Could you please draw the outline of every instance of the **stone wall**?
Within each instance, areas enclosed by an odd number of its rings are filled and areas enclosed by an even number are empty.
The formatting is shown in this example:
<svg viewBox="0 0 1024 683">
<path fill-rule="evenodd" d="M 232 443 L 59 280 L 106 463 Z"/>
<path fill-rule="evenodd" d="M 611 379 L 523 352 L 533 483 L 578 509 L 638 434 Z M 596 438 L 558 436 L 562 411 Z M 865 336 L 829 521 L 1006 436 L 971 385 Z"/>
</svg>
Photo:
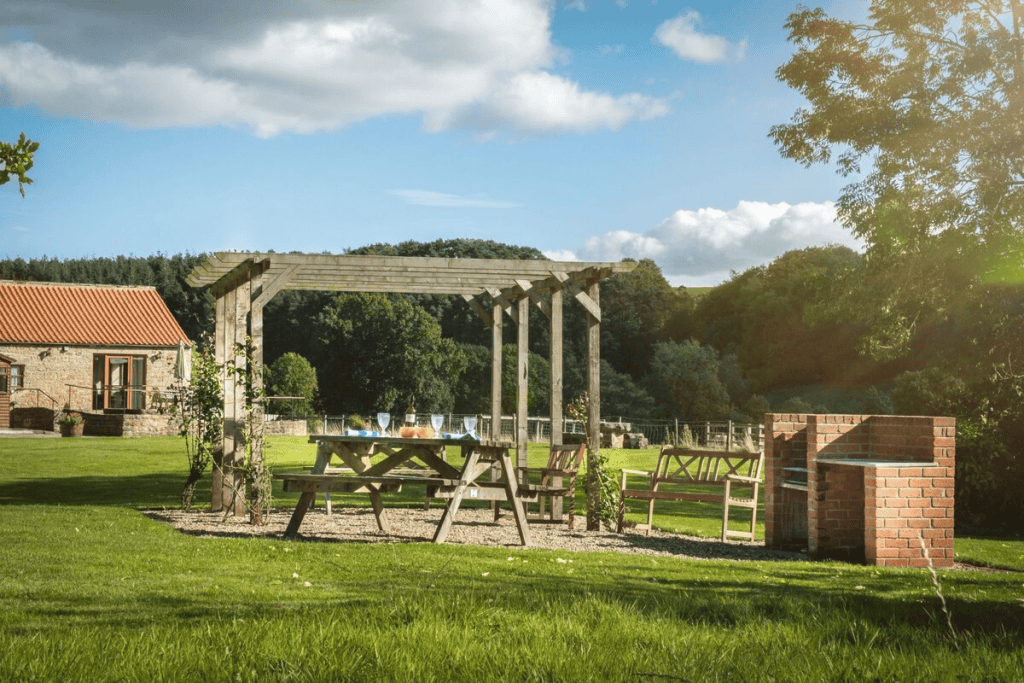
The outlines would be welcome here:
<svg viewBox="0 0 1024 683">
<path fill-rule="evenodd" d="M 169 415 L 164 415 L 153 413 L 95 413 L 82 412 L 85 424 L 84 435 L 89 436 L 121 436 L 128 437 L 151 436 L 174 436 L 179 434 L 178 420 Z"/>
<path fill-rule="evenodd" d="M 55 412 L 49 408 L 39 407 L 21 407 L 12 409 L 11 414 L 11 427 L 21 429 L 32 429 L 37 430 L 56 431 L 55 426 Z"/>
<path fill-rule="evenodd" d="M 22 345 L 0 344 L 0 354 L 10 357 L 16 365 L 25 365 L 24 388 L 41 391 L 20 391 L 12 395 L 12 407 L 35 407 L 54 408 L 59 412 L 69 403 L 72 410 L 84 411 L 92 409 L 93 359 L 96 354 L 109 355 L 146 356 L 146 375 L 145 382 L 148 392 L 172 387 L 175 381 L 173 374 L 177 348 L 101 347 L 65 345 Z M 146 396 L 146 405 L 150 404 L 150 396 Z"/>
<path fill-rule="evenodd" d="M 306 436 L 309 434 L 307 421 L 303 419 L 299 420 L 273 419 L 265 422 L 265 435 L 281 435 Z"/>
</svg>

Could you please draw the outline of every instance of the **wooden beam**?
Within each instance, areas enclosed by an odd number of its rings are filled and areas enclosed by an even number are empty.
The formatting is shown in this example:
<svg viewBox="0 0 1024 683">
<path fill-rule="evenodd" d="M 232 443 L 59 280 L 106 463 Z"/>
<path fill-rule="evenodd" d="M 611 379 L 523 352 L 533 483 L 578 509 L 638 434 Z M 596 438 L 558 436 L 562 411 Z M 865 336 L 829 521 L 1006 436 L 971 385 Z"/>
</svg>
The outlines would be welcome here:
<svg viewBox="0 0 1024 683">
<path fill-rule="evenodd" d="M 475 313 L 482 319 L 485 324 L 490 328 L 493 324 L 493 318 L 483 307 L 476 297 L 468 294 L 463 294 L 462 296 L 467 302 Z"/>
<path fill-rule="evenodd" d="M 507 299 L 503 293 L 495 288 L 488 288 L 486 290 L 494 302 L 499 305 L 502 310 L 517 324 L 519 323 L 518 314 L 518 309 Z"/>
<path fill-rule="evenodd" d="M 601 312 L 599 304 L 594 301 L 592 297 L 578 288 L 572 281 L 569 275 L 563 272 L 553 272 L 554 277 L 560 281 L 568 292 L 585 308 L 589 315 L 599 321 L 601 318 Z"/>
<path fill-rule="evenodd" d="M 527 467 L 528 427 L 528 405 L 529 371 L 528 360 L 529 346 L 529 333 L 528 326 L 530 301 L 526 296 L 518 300 L 517 347 L 517 435 L 516 439 L 517 467 Z"/>
<path fill-rule="evenodd" d="M 516 279 L 516 284 L 524 295 L 528 296 L 533 303 L 542 311 L 549 320 L 551 319 L 551 306 L 541 295 L 537 290 L 533 283 L 520 279 Z"/>
<path fill-rule="evenodd" d="M 266 275 L 266 270 L 269 270 L 269 260 L 262 263 L 266 266 L 263 271 L 264 277 L 262 277 L 257 288 L 253 290 L 253 307 L 257 306 L 261 308 L 265 307 L 274 296 L 285 288 L 290 283 L 301 268 L 299 264 L 291 264 L 283 271 L 271 277 Z"/>
<path fill-rule="evenodd" d="M 211 289 L 211 292 L 215 297 L 221 294 L 235 289 L 243 283 L 248 282 L 251 276 L 251 271 L 256 261 L 250 258 L 239 263 L 221 277 Z"/>
<path fill-rule="evenodd" d="M 550 352 L 549 356 L 550 372 L 550 410 L 551 430 L 550 445 L 559 445 L 563 443 L 563 438 L 562 434 L 564 430 L 563 415 L 563 297 L 562 289 L 551 292 L 550 341 Z"/>
<path fill-rule="evenodd" d="M 587 315 L 587 375 L 588 397 L 588 418 L 587 433 L 590 453 L 596 456 L 600 448 L 600 316 Z M 598 518 L 600 481 L 595 470 L 588 466 L 586 479 L 587 499 L 587 529 L 591 531 L 600 529 L 600 519 Z M 594 280 L 588 287 L 588 298 L 599 308 L 600 297 L 598 280 Z"/>
<path fill-rule="evenodd" d="M 230 288 L 236 281 L 237 269 L 243 269 L 246 262 L 270 261 L 271 280 L 286 268 L 298 265 L 298 273 L 285 288 L 348 291 L 368 291 L 426 293 L 477 294 L 485 287 L 507 289 L 516 286 L 516 280 L 528 281 L 537 294 L 547 293 L 561 284 L 552 276 L 552 271 L 567 274 L 578 287 L 595 277 L 602 278 L 615 273 L 631 271 L 637 265 L 631 262 L 601 263 L 557 262 L 541 260 L 491 259 L 457 259 L 420 257 L 245 253 L 218 252 L 194 268 L 186 281 L 193 286 L 214 286 L 214 296 Z"/>
<path fill-rule="evenodd" d="M 502 373 L 503 317 L 501 304 L 495 300 L 493 304 L 492 328 L 492 357 L 491 390 L 491 438 L 496 441 L 501 441 Z"/>
</svg>

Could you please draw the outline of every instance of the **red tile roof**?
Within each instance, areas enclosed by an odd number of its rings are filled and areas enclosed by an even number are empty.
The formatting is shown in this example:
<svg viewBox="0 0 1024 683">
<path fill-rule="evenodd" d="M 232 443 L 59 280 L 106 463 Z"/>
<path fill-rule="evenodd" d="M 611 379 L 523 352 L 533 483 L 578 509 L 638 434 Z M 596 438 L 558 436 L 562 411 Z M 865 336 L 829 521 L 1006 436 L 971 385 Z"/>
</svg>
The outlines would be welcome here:
<svg viewBox="0 0 1024 683">
<path fill-rule="evenodd" d="M 0 343 L 34 343 L 133 346 L 175 346 L 179 340 L 189 341 L 154 287 L 131 287 L 0 281 Z"/>
</svg>

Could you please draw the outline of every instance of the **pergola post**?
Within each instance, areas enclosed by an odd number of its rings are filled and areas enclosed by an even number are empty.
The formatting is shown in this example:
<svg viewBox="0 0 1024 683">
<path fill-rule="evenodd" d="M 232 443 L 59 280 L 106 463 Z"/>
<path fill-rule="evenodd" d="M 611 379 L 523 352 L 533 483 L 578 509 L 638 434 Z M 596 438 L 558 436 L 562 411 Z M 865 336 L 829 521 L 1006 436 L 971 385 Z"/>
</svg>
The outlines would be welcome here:
<svg viewBox="0 0 1024 683">
<path fill-rule="evenodd" d="M 517 432 L 516 440 L 517 452 L 517 467 L 527 467 L 528 439 L 528 391 L 529 387 L 528 346 L 529 296 L 523 295 L 517 302 L 518 315 L 517 328 Z"/>
<path fill-rule="evenodd" d="M 550 440 L 550 445 L 561 445 L 563 441 L 563 339 L 563 293 L 561 288 L 552 290 L 550 300 L 550 308 L 551 312 L 550 327 Z"/>
<path fill-rule="evenodd" d="M 600 317 L 588 308 L 587 317 L 587 354 L 588 422 L 587 429 L 589 449 L 586 480 L 587 500 L 587 530 L 600 530 L 599 507 L 600 481 L 596 469 L 590 465 L 599 455 L 601 441 L 600 426 Z M 587 293 L 599 313 L 599 281 L 595 279 L 588 283 Z"/>
<path fill-rule="evenodd" d="M 244 275 L 218 297 L 215 345 L 215 357 L 219 365 L 225 368 L 223 381 L 224 391 L 224 417 L 223 449 L 219 467 L 215 467 L 211 505 L 211 511 L 228 511 L 229 515 L 240 516 L 245 514 L 245 478 L 240 465 L 244 458 L 244 438 L 241 428 L 241 415 L 244 408 L 244 385 L 238 382 L 229 370 L 245 363 L 245 357 L 236 353 L 236 345 L 244 342 L 248 329 L 251 288 L 251 274 L 246 263 Z"/>
<path fill-rule="evenodd" d="M 491 407 L 491 438 L 495 440 L 501 440 L 502 379 L 503 335 L 503 308 L 500 302 L 495 300 L 493 304 L 492 319 L 492 340 Z"/>
</svg>

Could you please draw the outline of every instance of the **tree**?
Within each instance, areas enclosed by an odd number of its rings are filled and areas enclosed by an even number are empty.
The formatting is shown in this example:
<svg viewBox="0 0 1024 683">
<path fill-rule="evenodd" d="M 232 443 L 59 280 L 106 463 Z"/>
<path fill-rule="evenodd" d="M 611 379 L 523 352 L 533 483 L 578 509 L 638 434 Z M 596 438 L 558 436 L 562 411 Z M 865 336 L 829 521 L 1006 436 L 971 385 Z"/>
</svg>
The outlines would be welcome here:
<svg viewBox="0 0 1024 683">
<path fill-rule="evenodd" d="M 830 18 L 823 10 L 802 8 L 790 15 L 786 26 L 798 51 L 777 72 L 778 78 L 806 96 L 811 108 L 798 110 L 789 124 L 773 126 L 770 135 L 783 155 L 807 165 L 829 162 L 834 154 L 839 174 L 860 177 L 862 162 L 869 166 L 865 174 L 842 190 L 837 212 L 842 222 L 867 241 L 872 287 L 847 298 L 873 326 L 866 348 L 879 357 L 894 357 L 906 352 L 916 326 L 932 315 L 943 317 L 984 276 L 1006 275 L 999 264 L 1011 263 L 1013 275 L 1019 280 L 1024 224 L 1024 38 L 1024 2 L 1020 0 L 873 0 L 866 25 Z"/>
<path fill-rule="evenodd" d="M 268 412 L 285 413 L 292 415 L 310 415 L 313 411 L 313 403 L 318 391 L 316 371 L 308 361 L 299 354 L 287 352 L 266 368 L 268 392 L 270 396 L 301 397 L 301 400 L 288 402 L 270 401 Z"/>
<path fill-rule="evenodd" d="M 648 418 L 653 412 L 655 401 L 642 385 L 634 381 L 628 374 L 617 371 L 609 362 L 602 358 L 600 364 L 601 409 L 604 419 L 609 420 L 613 417 L 636 418 Z"/>
<path fill-rule="evenodd" d="M 602 354 L 618 371 L 628 373 L 635 381 L 649 370 L 655 342 L 664 341 L 665 329 L 670 320 L 681 316 L 693 306 L 686 291 L 673 288 L 665 279 L 659 267 L 651 259 L 642 259 L 632 272 L 616 274 L 601 285 L 602 319 Z"/>
<path fill-rule="evenodd" d="M 657 403 L 659 411 L 666 417 L 676 417 L 690 421 L 704 421 L 727 418 L 730 410 L 729 396 L 719 377 L 719 357 L 713 348 L 701 345 L 693 339 L 681 344 L 673 342 L 661 343 L 656 346 L 650 374 L 646 377 L 649 391 Z"/>
<path fill-rule="evenodd" d="M 441 337 L 440 326 L 427 312 L 403 299 L 392 300 L 383 295 L 358 293 L 338 295 L 313 322 L 312 333 L 316 349 L 313 363 L 317 370 L 324 409 L 334 414 L 349 413 L 403 412 L 411 400 L 420 411 L 449 412 L 454 404 L 453 388 L 466 363 L 465 356 L 455 343 Z"/>
<path fill-rule="evenodd" d="M 11 180 L 12 176 L 17 179 L 21 196 L 25 196 L 24 186 L 34 182 L 26 174 L 33 166 L 34 162 L 33 157 L 39 146 L 39 142 L 33 142 L 22 132 L 16 143 L 0 142 L 0 181 L 0 185 L 4 185 Z"/>
<path fill-rule="evenodd" d="M 455 387 L 454 411 L 458 413 L 490 413 L 492 354 L 490 347 L 472 344 L 458 344 L 467 359 L 465 369 L 460 375 Z M 529 414 L 547 414 L 550 391 L 550 365 L 547 359 L 535 353 L 529 353 L 528 358 L 529 373 L 527 407 Z M 517 407 L 517 387 L 516 376 L 518 351 L 515 345 L 507 344 L 502 347 L 502 413 L 515 414 Z"/>
</svg>

